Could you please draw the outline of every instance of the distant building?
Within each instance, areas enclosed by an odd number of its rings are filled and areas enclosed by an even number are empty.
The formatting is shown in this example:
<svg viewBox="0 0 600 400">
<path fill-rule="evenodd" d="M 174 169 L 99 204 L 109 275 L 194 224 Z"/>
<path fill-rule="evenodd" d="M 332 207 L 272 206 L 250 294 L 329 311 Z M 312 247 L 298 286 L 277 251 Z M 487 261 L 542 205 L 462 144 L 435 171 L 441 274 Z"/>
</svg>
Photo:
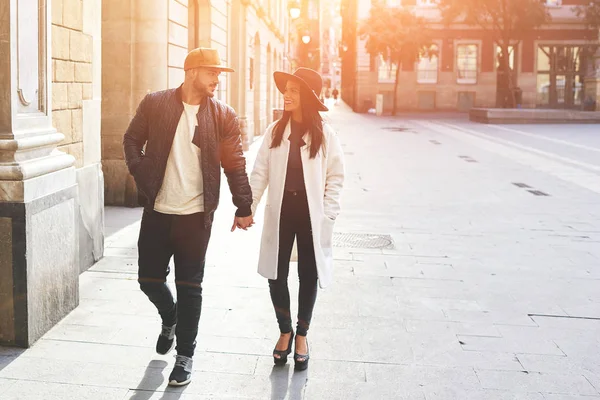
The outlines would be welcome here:
<svg viewBox="0 0 600 400">
<path fill-rule="evenodd" d="M 434 42 L 438 51 L 438 56 L 421 60 L 414 65 L 405 65 L 400 73 L 397 101 L 399 110 L 455 110 L 464 111 L 474 107 L 493 107 L 502 104 L 501 94 L 496 89 L 508 75 L 501 72 L 499 66 L 499 49 L 494 43 L 490 34 L 478 28 L 457 24 L 446 27 L 441 22 L 441 14 L 435 0 L 387 0 L 390 7 L 403 6 L 412 8 L 416 14 L 429 20 L 434 31 Z M 593 48 L 598 45 L 598 32 L 587 28 L 574 11 L 575 6 L 588 4 L 589 0 L 545 0 L 552 18 L 551 24 L 534 31 L 517 46 L 510 48 L 511 78 L 522 91 L 521 108 L 558 108 L 581 109 L 586 98 L 595 100 L 600 110 L 600 53 Z M 381 58 L 371 57 L 365 50 L 365 42 L 357 37 L 357 29 L 362 18 L 367 18 L 371 5 L 371 0 L 342 0 L 343 33 L 342 44 L 342 97 L 356 112 L 364 112 L 375 106 L 376 94 L 383 94 L 385 110 L 390 110 L 393 102 L 393 84 L 396 70 Z"/>
</svg>

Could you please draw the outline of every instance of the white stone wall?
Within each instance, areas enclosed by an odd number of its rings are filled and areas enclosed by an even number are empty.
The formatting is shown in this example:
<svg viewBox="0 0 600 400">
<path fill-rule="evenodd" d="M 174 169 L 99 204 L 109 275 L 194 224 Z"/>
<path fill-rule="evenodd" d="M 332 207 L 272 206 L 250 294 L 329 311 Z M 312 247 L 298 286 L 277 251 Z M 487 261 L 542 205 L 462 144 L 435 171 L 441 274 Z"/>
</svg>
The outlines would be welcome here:
<svg viewBox="0 0 600 400">
<path fill-rule="evenodd" d="M 254 58 L 254 68 L 259 68 L 259 72 L 254 81 L 254 87 L 250 89 L 250 68 L 246 73 L 247 90 L 246 103 L 249 142 L 253 141 L 253 137 L 262 135 L 272 120 L 272 109 L 282 104 L 280 98 L 281 94 L 277 91 L 272 75 L 275 70 L 283 70 L 283 59 L 279 56 L 276 61 L 273 56 L 275 52 L 280 55 L 285 53 L 284 44 L 270 28 L 262 17 L 258 15 L 257 10 L 252 7 L 248 7 L 247 22 L 247 28 L 248 58 Z M 272 8 L 272 18 L 276 21 L 280 21 L 278 28 L 282 34 L 286 32 L 285 22 L 282 11 L 277 12 L 276 8 Z M 260 40 L 257 52 L 256 36 Z M 258 54 L 260 59 L 255 59 Z"/>
</svg>

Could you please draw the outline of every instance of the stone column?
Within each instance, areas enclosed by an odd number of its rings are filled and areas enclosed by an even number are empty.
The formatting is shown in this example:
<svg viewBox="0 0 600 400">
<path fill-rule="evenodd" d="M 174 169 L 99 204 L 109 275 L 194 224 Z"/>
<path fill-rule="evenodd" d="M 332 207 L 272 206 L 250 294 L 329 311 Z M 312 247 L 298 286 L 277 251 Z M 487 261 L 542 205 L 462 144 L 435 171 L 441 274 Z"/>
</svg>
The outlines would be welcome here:
<svg viewBox="0 0 600 400">
<path fill-rule="evenodd" d="M 102 158 L 105 183 L 105 204 L 133 206 L 137 206 L 137 193 L 133 179 L 129 174 L 124 159 L 122 144 L 123 136 L 142 98 L 149 92 L 168 89 L 168 40 L 169 36 L 168 27 L 169 1 L 123 0 L 103 0 L 102 5 Z"/>
<path fill-rule="evenodd" d="M 242 139 L 243 149 L 249 150 L 248 125 L 246 112 L 247 68 L 247 43 L 246 28 L 247 4 L 243 1 L 234 1 L 232 5 L 231 28 L 230 40 L 229 44 L 230 48 L 230 59 L 232 67 L 235 71 L 230 78 L 230 85 L 232 105 L 236 111 L 239 119 Z"/>
<path fill-rule="evenodd" d="M 73 157 L 56 150 L 57 146 L 65 137 L 52 127 L 52 85 L 50 0 L 10 0 L 0 2 L 0 344 L 28 347 L 78 305 L 78 275 L 77 187 Z"/>
</svg>

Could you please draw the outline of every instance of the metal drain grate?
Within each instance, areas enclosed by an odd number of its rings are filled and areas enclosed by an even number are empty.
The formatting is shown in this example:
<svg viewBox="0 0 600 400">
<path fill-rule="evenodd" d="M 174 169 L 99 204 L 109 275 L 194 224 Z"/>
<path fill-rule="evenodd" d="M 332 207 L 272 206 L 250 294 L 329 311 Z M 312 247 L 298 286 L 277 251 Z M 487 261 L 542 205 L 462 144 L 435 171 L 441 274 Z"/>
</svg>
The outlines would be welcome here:
<svg viewBox="0 0 600 400">
<path fill-rule="evenodd" d="M 520 188 L 530 188 L 532 187 L 524 183 L 514 183 L 512 184 Z"/>
<path fill-rule="evenodd" d="M 478 161 L 469 156 L 464 156 L 465 155 L 461 156 L 457 156 L 467 162 L 475 163 L 479 162 Z"/>
<path fill-rule="evenodd" d="M 397 132 L 402 132 L 409 131 L 409 128 L 401 127 L 384 127 L 381 129 Z"/>
<path fill-rule="evenodd" d="M 371 249 L 395 249 L 394 244 L 390 235 L 372 234 L 346 233 L 334 232 L 333 241 L 333 246 L 337 247 Z"/>
<path fill-rule="evenodd" d="M 550 195 L 546 193 L 538 190 L 527 190 L 531 193 L 537 196 L 548 196 Z"/>
</svg>

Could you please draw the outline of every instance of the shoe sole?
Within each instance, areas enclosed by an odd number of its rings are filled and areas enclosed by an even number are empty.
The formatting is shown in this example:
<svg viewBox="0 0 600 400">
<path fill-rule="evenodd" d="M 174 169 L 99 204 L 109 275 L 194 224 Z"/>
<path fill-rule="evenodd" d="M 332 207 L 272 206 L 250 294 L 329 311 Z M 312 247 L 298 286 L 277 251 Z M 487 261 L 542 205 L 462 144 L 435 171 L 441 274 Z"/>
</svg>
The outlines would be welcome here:
<svg viewBox="0 0 600 400">
<path fill-rule="evenodd" d="M 176 387 L 188 385 L 191 381 L 191 379 L 189 379 L 187 380 L 182 382 L 178 382 L 174 380 L 170 381 L 168 384 L 168 386 L 174 386 Z"/>
<path fill-rule="evenodd" d="M 296 371 L 303 371 L 307 369 L 308 367 L 308 360 L 305 362 L 300 362 L 302 363 L 296 362 L 295 361 L 295 366 L 294 366 Z"/>
<path fill-rule="evenodd" d="M 280 359 L 278 359 L 274 358 L 274 364 L 277 366 L 282 366 L 286 364 L 287 364 L 287 356 L 286 358 Z"/>
</svg>

